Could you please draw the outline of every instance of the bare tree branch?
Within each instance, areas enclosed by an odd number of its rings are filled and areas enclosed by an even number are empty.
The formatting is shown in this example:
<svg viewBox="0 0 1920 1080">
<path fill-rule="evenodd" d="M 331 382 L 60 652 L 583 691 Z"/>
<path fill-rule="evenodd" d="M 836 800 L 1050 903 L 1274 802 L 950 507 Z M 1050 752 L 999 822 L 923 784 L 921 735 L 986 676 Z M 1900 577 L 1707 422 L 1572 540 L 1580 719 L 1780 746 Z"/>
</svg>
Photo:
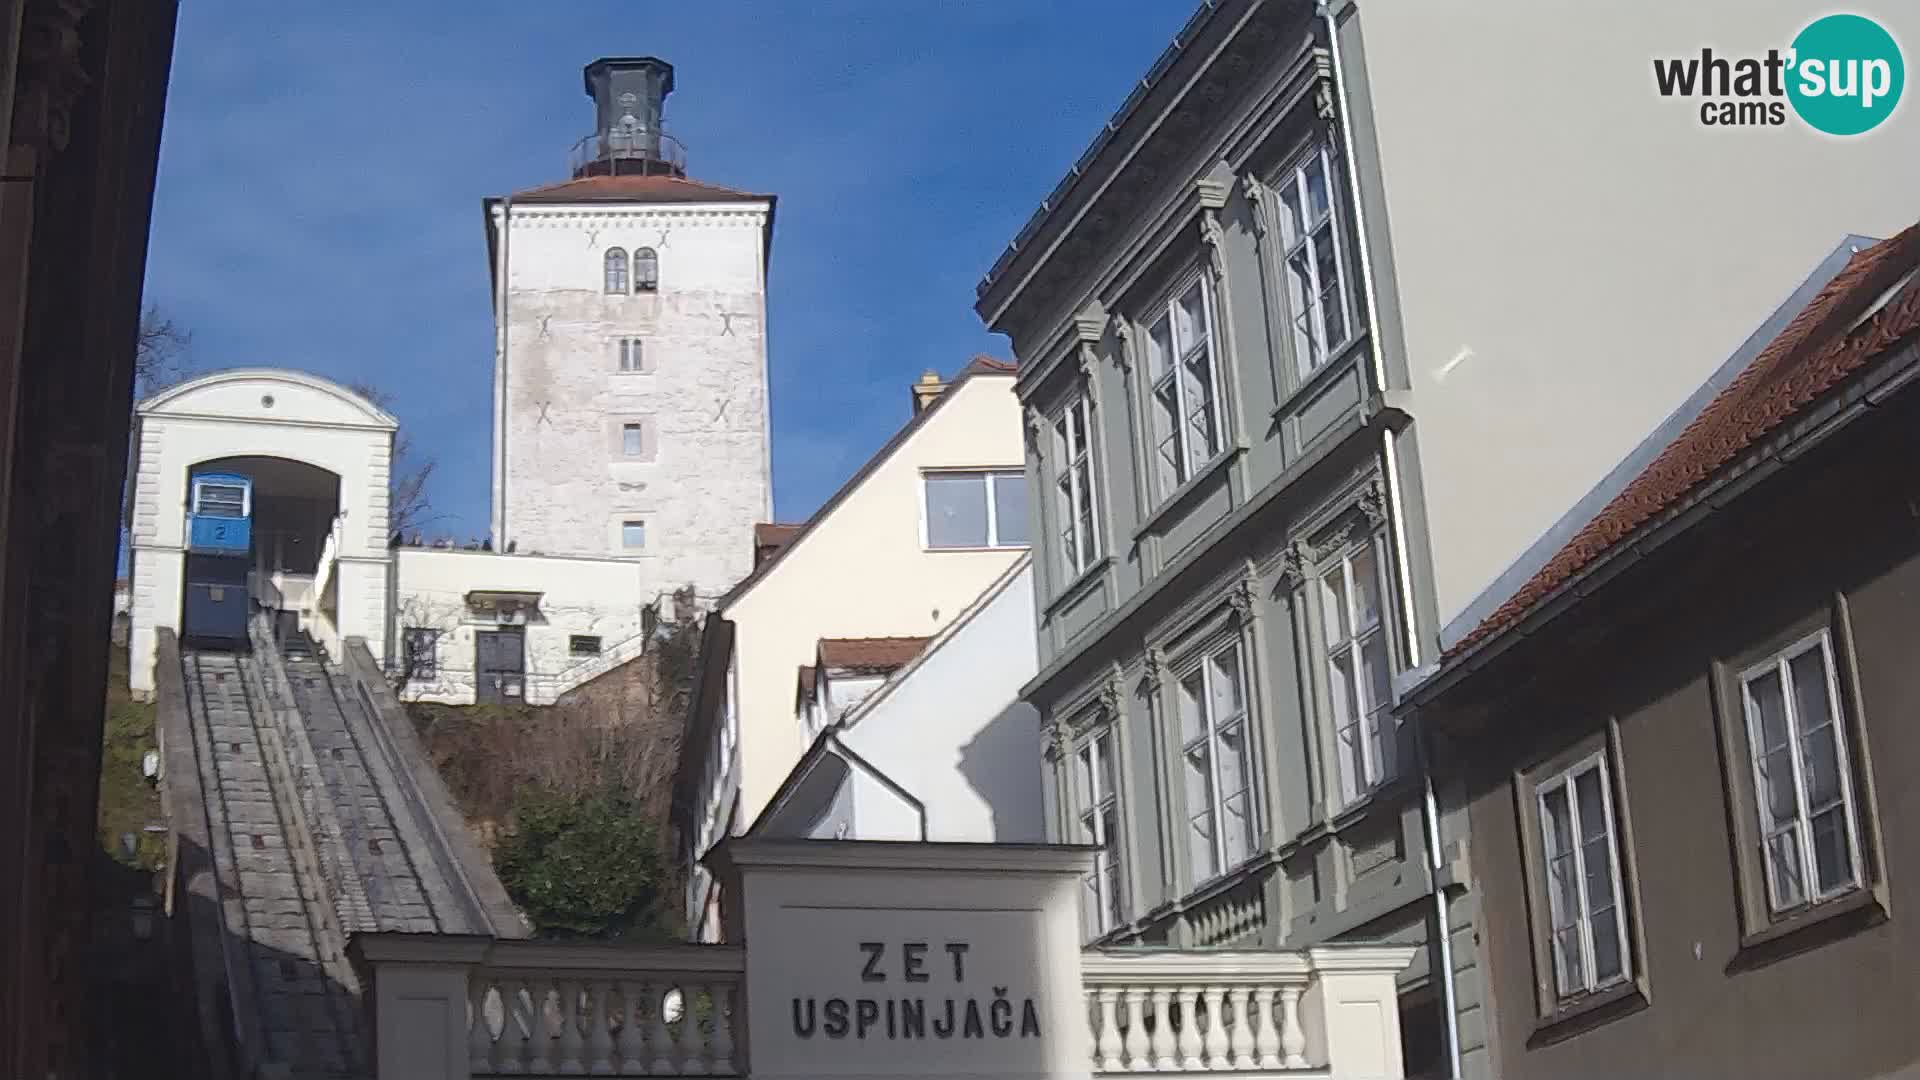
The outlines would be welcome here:
<svg viewBox="0 0 1920 1080">
<path fill-rule="evenodd" d="M 428 486 L 438 461 L 431 455 L 419 454 L 404 427 L 395 435 L 390 472 L 389 521 L 388 536 L 411 534 L 437 518 L 431 511 Z M 365 382 L 355 382 L 347 387 L 385 411 L 394 412 L 391 395 Z"/>
<path fill-rule="evenodd" d="M 179 327 L 172 319 L 164 317 L 156 307 L 149 306 L 142 315 L 136 342 L 135 373 L 137 395 L 144 397 L 178 380 L 185 372 L 184 354 L 191 341 L 191 333 Z"/>
</svg>

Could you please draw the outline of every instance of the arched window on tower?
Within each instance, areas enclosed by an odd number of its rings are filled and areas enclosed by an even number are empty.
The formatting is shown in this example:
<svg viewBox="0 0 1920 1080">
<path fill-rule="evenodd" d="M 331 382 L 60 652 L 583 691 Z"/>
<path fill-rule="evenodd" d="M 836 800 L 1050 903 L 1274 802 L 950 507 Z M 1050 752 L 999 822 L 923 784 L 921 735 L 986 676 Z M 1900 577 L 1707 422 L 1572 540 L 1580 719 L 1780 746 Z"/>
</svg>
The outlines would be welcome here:
<svg viewBox="0 0 1920 1080">
<path fill-rule="evenodd" d="M 626 250 L 616 247 L 607 250 L 604 260 L 604 270 L 605 278 L 604 291 L 609 294 L 623 294 L 627 293 L 628 277 L 628 259 Z"/>
<path fill-rule="evenodd" d="M 658 282 L 658 260 L 654 249 L 642 247 L 634 251 L 634 292 L 653 292 L 657 290 Z"/>
</svg>

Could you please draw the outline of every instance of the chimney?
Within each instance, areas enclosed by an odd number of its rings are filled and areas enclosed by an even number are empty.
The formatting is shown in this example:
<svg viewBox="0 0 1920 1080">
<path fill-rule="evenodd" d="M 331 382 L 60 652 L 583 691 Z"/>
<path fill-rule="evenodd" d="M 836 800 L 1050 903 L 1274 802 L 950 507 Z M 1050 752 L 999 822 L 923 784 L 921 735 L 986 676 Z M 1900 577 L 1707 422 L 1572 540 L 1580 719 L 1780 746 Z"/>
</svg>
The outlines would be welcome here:
<svg viewBox="0 0 1920 1080">
<path fill-rule="evenodd" d="M 586 92 L 595 102 L 596 126 L 576 164 L 575 175 L 654 174 L 684 175 L 684 155 L 677 141 L 664 134 L 663 120 L 664 102 L 675 86 L 672 65 L 655 57 L 600 58 L 586 66 L 583 73 Z"/>
<path fill-rule="evenodd" d="M 925 409 L 947 389 L 947 385 L 933 369 L 927 369 L 911 388 L 913 403 L 913 412 L 916 416 Z"/>
</svg>

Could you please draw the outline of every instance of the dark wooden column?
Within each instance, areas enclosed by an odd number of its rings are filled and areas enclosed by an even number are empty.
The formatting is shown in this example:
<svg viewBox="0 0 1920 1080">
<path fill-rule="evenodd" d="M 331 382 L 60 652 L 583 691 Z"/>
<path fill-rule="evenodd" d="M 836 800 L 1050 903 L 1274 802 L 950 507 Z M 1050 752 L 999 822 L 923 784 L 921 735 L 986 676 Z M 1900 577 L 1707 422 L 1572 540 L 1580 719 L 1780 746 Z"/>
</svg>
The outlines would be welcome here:
<svg viewBox="0 0 1920 1080">
<path fill-rule="evenodd" d="M 15 934 L 0 973 L 0 1076 L 75 1078 L 91 1076 L 85 950 L 90 915 L 88 865 L 94 838 L 112 591 L 147 237 L 178 0 L 24 0 L 9 141 L 7 192 L 30 185 L 31 200 L 0 199 L 0 248 L 0 286 L 13 276 L 13 294 L 1 294 L 0 345 L 0 438 L 5 469 L 0 540 L 0 750 L 31 755 L 0 764 L 7 802 L 0 804 L 0 887 L 11 891 L 0 911 Z M 23 229 L 16 215 L 30 205 L 31 222 Z"/>
</svg>

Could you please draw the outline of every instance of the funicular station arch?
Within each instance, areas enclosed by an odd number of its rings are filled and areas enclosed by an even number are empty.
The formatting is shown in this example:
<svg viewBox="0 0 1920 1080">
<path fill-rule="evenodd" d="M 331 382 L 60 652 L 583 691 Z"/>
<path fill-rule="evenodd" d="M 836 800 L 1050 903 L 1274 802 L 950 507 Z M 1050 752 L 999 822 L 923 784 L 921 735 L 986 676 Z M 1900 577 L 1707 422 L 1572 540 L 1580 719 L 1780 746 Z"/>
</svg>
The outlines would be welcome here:
<svg viewBox="0 0 1920 1080">
<path fill-rule="evenodd" d="M 164 628 L 181 636 L 196 569 L 188 539 L 190 477 L 211 473 L 235 474 L 251 479 L 253 532 L 241 582 L 254 604 L 278 615 L 336 657 L 347 637 L 363 637 L 374 656 L 384 656 L 391 557 L 387 542 L 388 484 L 396 419 L 363 397 L 322 377 L 281 369 L 239 369 L 204 375 L 155 394 L 136 408 L 127 514 L 131 586 L 130 677 L 135 695 L 152 695 L 157 631 Z"/>
</svg>

